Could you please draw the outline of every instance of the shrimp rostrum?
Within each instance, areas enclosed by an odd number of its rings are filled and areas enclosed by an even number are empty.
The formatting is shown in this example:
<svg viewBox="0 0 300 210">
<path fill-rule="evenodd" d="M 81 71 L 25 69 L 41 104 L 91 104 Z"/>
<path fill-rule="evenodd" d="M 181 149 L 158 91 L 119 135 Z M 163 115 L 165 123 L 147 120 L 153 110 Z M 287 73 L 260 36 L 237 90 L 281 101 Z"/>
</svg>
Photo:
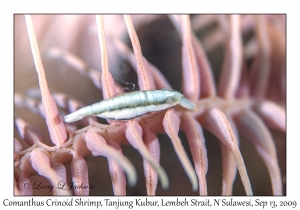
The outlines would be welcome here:
<svg viewBox="0 0 300 210">
<path fill-rule="evenodd" d="M 150 112 L 155 112 L 167 109 L 178 104 L 187 109 L 192 110 L 196 108 L 195 104 L 186 98 L 179 92 L 171 90 L 148 90 L 146 91 L 137 91 L 129 93 L 121 94 L 116 96 L 85 107 L 78 110 L 64 117 L 65 121 L 69 123 L 77 121 L 90 116 L 96 116 L 107 119 L 120 120 L 127 120 L 135 118 L 141 116 Z"/>
</svg>

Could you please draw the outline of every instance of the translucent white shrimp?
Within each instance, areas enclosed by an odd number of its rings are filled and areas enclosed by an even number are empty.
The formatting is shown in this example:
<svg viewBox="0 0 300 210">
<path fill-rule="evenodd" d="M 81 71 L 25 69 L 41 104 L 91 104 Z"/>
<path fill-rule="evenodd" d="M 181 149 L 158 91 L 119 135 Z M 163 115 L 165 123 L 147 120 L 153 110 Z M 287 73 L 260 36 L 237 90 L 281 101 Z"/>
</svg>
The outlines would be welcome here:
<svg viewBox="0 0 300 210">
<path fill-rule="evenodd" d="M 164 110 L 176 105 L 179 104 L 187 109 L 192 110 L 196 108 L 195 104 L 184 97 L 180 92 L 169 90 L 148 90 L 146 91 L 137 91 L 129 93 L 121 94 L 114 97 L 110 98 L 80 109 L 64 117 L 65 121 L 69 123 L 77 121 L 85 117 L 92 116 L 96 116 L 107 119 L 120 120 L 127 120 L 138 117 L 145 114 L 150 112 L 154 112 Z"/>
</svg>

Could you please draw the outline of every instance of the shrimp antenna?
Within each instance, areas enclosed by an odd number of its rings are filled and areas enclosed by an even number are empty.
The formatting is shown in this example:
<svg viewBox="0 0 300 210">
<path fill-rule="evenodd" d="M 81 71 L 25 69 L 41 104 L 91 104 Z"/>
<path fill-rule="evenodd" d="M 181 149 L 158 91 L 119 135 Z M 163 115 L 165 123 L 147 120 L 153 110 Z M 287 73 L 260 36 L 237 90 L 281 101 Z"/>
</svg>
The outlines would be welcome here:
<svg viewBox="0 0 300 210">
<path fill-rule="evenodd" d="M 127 92 L 133 92 L 135 88 L 135 84 L 133 83 L 127 82 L 123 80 L 115 78 L 112 78 L 115 80 L 119 82 L 120 83 L 124 84 L 128 86 L 130 85 L 131 87 L 132 88 L 128 87 L 123 87 L 124 91 Z"/>
<path fill-rule="evenodd" d="M 183 80 L 181 80 L 181 87 L 179 92 L 182 93 L 183 85 Z"/>
</svg>

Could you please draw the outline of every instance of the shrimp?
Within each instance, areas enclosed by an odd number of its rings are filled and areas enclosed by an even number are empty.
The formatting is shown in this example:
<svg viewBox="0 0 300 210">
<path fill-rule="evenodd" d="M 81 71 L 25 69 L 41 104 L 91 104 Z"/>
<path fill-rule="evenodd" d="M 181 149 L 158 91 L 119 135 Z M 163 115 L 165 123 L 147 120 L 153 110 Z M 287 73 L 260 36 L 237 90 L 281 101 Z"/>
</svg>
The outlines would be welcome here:
<svg viewBox="0 0 300 210">
<path fill-rule="evenodd" d="M 166 90 L 158 90 L 136 91 L 128 93 L 122 94 L 116 96 L 82 108 L 70 114 L 65 116 L 64 118 L 67 123 L 74 122 L 90 116 L 97 116 L 105 119 L 120 120 L 127 120 L 135 118 L 143 115 L 150 112 L 155 112 L 167 109 L 178 104 L 187 109 L 192 110 L 196 109 L 196 104 L 186 98 L 179 92 L 171 90 Z"/>
</svg>

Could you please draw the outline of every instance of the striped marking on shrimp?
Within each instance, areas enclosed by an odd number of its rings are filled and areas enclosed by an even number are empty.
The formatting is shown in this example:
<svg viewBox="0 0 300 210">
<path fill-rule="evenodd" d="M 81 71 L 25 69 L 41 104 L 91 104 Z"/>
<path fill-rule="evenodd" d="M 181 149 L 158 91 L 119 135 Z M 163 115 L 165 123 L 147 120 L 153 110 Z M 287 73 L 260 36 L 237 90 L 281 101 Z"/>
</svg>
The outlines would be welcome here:
<svg viewBox="0 0 300 210">
<path fill-rule="evenodd" d="M 167 109 L 178 104 L 186 108 L 191 110 L 195 109 L 196 105 L 192 102 L 185 98 L 180 92 L 169 90 L 148 90 L 146 91 L 137 91 L 129 93 L 121 94 L 114 97 L 110 98 L 80 109 L 64 117 L 66 122 L 74 122 L 79 120 L 85 117 L 92 116 L 96 116 L 107 119 L 120 120 L 127 120 L 135 118 L 143 115 L 150 112 L 155 112 Z"/>
</svg>

